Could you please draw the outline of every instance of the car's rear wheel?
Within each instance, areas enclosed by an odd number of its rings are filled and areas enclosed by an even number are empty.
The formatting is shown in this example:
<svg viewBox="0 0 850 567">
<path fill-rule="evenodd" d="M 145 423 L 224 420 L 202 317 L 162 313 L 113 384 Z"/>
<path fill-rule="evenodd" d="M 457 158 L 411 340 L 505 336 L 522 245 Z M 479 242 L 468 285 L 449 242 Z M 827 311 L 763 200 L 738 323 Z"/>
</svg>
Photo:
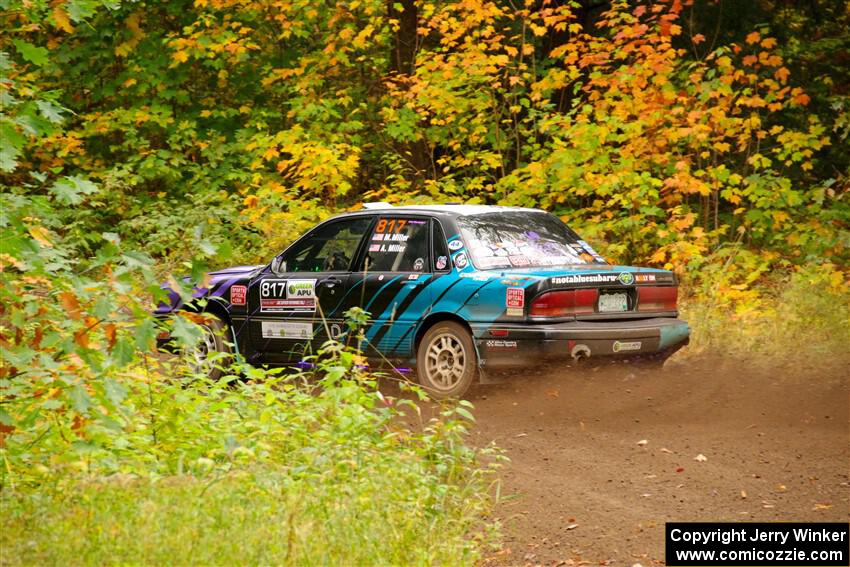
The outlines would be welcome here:
<svg viewBox="0 0 850 567">
<path fill-rule="evenodd" d="M 229 364 L 232 351 L 230 344 L 225 340 L 229 338 L 228 325 L 213 315 L 206 313 L 199 325 L 202 331 L 202 336 L 194 348 L 188 352 L 190 367 L 194 373 L 204 375 L 213 380 L 219 380 L 223 374 L 223 368 Z"/>
<path fill-rule="evenodd" d="M 436 324 L 427 331 L 420 342 L 417 353 L 417 375 L 420 383 L 432 397 L 439 399 L 460 397 L 466 393 L 473 382 L 477 372 L 477 357 L 472 338 L 466 328 L 454 321 L 444 321 Z"/>
</svg>

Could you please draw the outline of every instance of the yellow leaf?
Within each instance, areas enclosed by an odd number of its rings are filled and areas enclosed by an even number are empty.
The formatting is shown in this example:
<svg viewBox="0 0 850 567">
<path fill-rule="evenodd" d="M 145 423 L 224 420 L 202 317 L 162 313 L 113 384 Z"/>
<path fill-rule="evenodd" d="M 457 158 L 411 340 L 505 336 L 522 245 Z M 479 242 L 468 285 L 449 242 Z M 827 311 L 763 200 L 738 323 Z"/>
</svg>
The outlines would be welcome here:
<svg viewBox="0 0 850 567">
<path fill-rule="evenodd" d="M 175 62 L 180 63 L 182 63 L 188 61 L 188 55 L 185 51 L 181 50 L 177 50 L 173 55 L 172 58 Z"/>
<path fill-rule="evenodd" d="M 50 234 L 49 230 L 42 226 L 36 226 L 32 227 L 28 227 L 28 232 L 37 242 L 43 246 L 48 247 L 53 247 L 53 245 L 49 238 Z"/>
<path fill-rule="evenodd" d="M 64 9 L 62 5 L 57 4 L 53 11 L 53 17 L 57 28 L 69 33 L 74 32 L 74 28 L 69 19 L 68 13 Z"/>
</svg>

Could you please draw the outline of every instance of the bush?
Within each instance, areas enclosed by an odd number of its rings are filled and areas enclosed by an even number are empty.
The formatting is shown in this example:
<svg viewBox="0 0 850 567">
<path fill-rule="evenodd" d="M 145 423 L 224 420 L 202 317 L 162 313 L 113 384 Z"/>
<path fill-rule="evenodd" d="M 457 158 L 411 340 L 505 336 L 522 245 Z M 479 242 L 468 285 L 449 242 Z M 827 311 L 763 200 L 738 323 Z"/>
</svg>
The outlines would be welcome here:
<svg viewBox="0 0 850 567">
<path fill-rule="evenodd" d="M 692 326 L 691 352 L 716 351 L 749 358 L 758 362 L 779 365 L 803 361 L 808 365 L 838 368 L 850 362 L 847 346 L 850 342 L 850 283 L 838 266 L 829 263 L 808 265 L 782 271 L 767 272 L 766 264 L 758 255 L 739 252 L 729 254 L 725 262 L 716 261 L 706 265 L 702 276 L 691 278 L 690 297 L 683 302 L 683 316 Z"/>
<path fill-rule="evenodd" d="M 466 403 L 443 407 L 440 414 L 415 429 L 406 425 L 402 413 L 419 412 L 414 402 L 387 398 L 377 389 L 374 377 L 361 370 L 359 354 L 330 341 L 318 355 L 314 372 L 291 375 L 234 364 L 219 383 L 193 375 L 181 357 L 166 357 L 154 351 L 158 326 L 149 313 L 151 302 L 163 297 L 151 258 L 125 248 L 115 234 L 89 235 L 85 246 L 68 235 L 50 198 L 11 193 L 3 197 L 0 334 L 3 356 L 0 368 L 0 505 L 4 512 L 0 563 L 299 563 L 470 563 L 476 560 L 490 501 L 488 491 L 497 457 L 492 449 L 476 450 L 465 444 L 467 422 L 473 418 Z M 169 281 L 185 297 L 204 280 L 204 259 L 198 256 L 183 266 L 192 276 Z M 192 320 L 176 317 L 170 332 L 181 348 L 190 348 L 201 332 Z M 219 251 L 207 242 L 198 247 L 212 256 Z"/>
<path fill-rule="evenodd" d="M 7 517 L 0 541 L 6 560 L 40 564 L 80 561 L 93 564 L 135 562 L 197 564 L 244 563 L 347 564 L 468 564 L 475 561 L 485 526 L 482 521 L 489 507 L 488 486 L 493 468 L 479 461 L 494 454 L 492 450 L 476 451 L 464 444 L 466 412 L 464 405 L 449 407 L 419 430 L 408 429 L 400 420 L 400 410 L 417 411 L 413 403 L 383 397 L 370 377 L 352 367 L 356 355 L 329 344 L 333 351 L 309 381 L 307 375 L 285 376 L 248 368 L 248 382 L 211 383 L 198 379 L 189 386 L 164 377 L 168 364 L 155 363 L 149 379 L 142 373 L 128 374 L 126 408 L 133 408 L 123 426 L 108 433 L 91 423 L 80 429 L 87 448 L 83 452 L 80 439 L 71 442 L 64 453 L 41 454 L 30 475 L 20 470 L 5 478 L 0 501 Z M 14 434 L 7 438 L 7 451 L 19 449 Z"/>
</svg>

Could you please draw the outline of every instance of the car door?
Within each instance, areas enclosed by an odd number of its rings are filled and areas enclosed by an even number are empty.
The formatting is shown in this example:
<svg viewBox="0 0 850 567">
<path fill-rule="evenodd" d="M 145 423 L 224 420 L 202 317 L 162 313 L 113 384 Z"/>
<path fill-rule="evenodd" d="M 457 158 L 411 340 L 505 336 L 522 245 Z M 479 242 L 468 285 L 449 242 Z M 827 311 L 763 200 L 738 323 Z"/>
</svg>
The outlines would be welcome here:
<svg viewBox="0 0 850 567">
<path fill-rule="evenodd" d="M 398 214 L 379 216 L 371 229 L 356 270 L 352 274 L 351 290 L 345 303 L 347 307 L 358 305 L 369 313 L 369 323 L 365 331 L 366 350 L 371 356 L 398 357 L 409 356 L 415 334 L 414 328 L 431 305 L 429 285 L 435 278 L 431 249 L 431 219 L 423 216 Z"/>
<path fill-rule="evenodd" d="M 253 349 L 264 362 L 288 362 L 297 361 L 317 350 L 330 337 L 339 335 L 343 327 L 341 305 L 350 284 L 351 269 L 374 218 L 370 216 L 359 216 L 330 221 L 319 226 L 287 249 L 281 256 L 280 267 L 276 273 L 269 268 L 260 273 L 251 283 L 248 294 L 248 322 Z"/>
</svg>

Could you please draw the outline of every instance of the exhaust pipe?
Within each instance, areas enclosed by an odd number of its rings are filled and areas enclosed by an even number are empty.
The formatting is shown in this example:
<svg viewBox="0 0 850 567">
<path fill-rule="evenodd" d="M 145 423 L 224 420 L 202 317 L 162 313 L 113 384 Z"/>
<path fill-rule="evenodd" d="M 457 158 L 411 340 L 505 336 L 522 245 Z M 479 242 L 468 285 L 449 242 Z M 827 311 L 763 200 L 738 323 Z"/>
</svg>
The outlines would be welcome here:
<svg viewBox="0 0 850 567">
<path fill-rule="evenodd" d="M 586 345 L 582 344 L 578 344 L 573 347 L 570 354 L 574 361 L 579 362 L 584 359 L 591 358 L 591 352 L 590 348 Z"/>
</svg>

